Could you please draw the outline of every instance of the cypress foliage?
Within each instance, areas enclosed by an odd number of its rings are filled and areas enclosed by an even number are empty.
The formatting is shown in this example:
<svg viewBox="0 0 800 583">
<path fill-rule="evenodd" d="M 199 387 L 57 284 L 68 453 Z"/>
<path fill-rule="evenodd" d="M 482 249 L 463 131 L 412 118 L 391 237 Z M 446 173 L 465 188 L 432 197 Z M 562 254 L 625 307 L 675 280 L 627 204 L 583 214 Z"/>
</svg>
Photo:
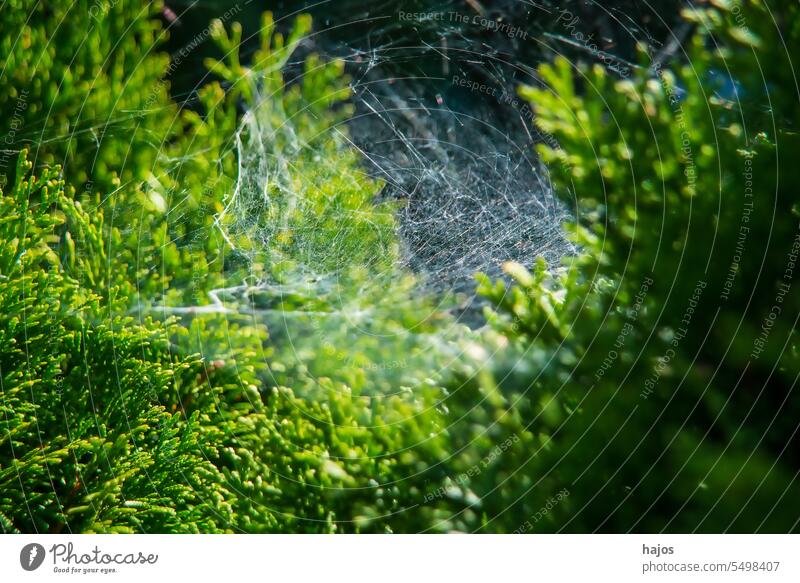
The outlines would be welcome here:
<svg viewBox="0 0 800 583">
<path fill-rule="evenodd" d="M 640 68 L 627 80 L 561 60 L 539 67 L 544 84 L 521 91 L 537 110 L 536 123 L 559 144 L 539 147 L 565 200 L 578 193 L 578 222 L 568 227 L 581 251 L 560 270 L 507 264 L 511 284 L 479 276 L 479 291 L 494 303 L 487 315 L 492 329 L 447 336 L 453 325 L 397 266 L 392 208 L 375 202 L 381 185 L 361 177 L 360 160 L 336 128 L 350 114 L 343 64 L 309 56 L 299 79 L 285 79 L 285 66 L 312 23 L 301 16 L 285 39 L 265 14 L 258 49 L 248 66 L 240 61 L 241 27 L 214 22 L 208 31 L 223 57 L 206 63 L 216 79 L 198 90 L 196 109 L 180 108 L 169 98 L 157 5 L 75 3 L 70 9 L 17 0 L 0 11 L 4 54 L 0 130 L 6 137 L 0 221 L 0 519 L 3 532 L 444 532 L 797 530 L 797 357 L 795 330 L 800 298 L 793 282 L 800 220 L 796 208 L 799 102 L 789 56 L 800 54 L 800 20 L 795 3 L 770 8 L 758 1 L 686 12 L 695 29 L 685 64 L 656 66 L 643 46 Z M 370 312 L 369 339 L 354 339 L 346 323 L 325 327 L 325 341 L 286 346 L 279 327 L 257 321 L 244 310 L 221 311 L 209 294 L 251 276 L 282 284 L 299 281 L 309 263 L 338 279 L 283 297 L 225 297 L 225 306 L 274 309 L 308 327 L 325 326 L 342 302 Z M 270 131 L 269 160 L 292 153 L 294 163 L 279 169 L 303 197 L 300 206 L 275 194 L 268 209 L 258 196 L 231 198 L 242 178 L 236 140 L 257 138 L 252 127 Z M 411 391 L 396 377 L 367 374 L 392 351 L 401 357 L 420 347 L 373 339 L 409 331 L 440 336 L 442 348 L 413 362 L 421 381 Z M 296 232 L 313 233 L 301 246 L 290 234 L 273 232 L 277 216 Z M 313 146 L 313 151 L 291 151 L 291 139 Z M 243 108 L 258 124 L 242 125 Z M 364 249 L 381 248 L 377 262 Z"/>
</svg>

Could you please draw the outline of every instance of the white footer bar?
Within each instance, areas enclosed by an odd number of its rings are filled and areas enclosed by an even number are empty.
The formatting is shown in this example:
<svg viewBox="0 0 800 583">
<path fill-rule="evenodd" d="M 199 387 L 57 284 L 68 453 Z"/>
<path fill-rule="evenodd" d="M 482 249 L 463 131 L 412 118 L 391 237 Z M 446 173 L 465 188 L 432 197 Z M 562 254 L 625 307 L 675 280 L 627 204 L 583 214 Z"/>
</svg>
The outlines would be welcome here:
<svg viewBox="0 0 800 583">
<path fill-rule="evenodd" d="M 392 582 L 413 583 L 439 582 L 594 581 L 769 582 L 800 581 L 800 537 L 783 535 L 529 535 L 507 536 L 481 535 L 361 535 L 343 536 L 277 535 L 78 535 L 0 535 L 0 581 L 107 581 L 111 582 L 172 581 L 318 581 L 328 583 Z"/>
</svg>

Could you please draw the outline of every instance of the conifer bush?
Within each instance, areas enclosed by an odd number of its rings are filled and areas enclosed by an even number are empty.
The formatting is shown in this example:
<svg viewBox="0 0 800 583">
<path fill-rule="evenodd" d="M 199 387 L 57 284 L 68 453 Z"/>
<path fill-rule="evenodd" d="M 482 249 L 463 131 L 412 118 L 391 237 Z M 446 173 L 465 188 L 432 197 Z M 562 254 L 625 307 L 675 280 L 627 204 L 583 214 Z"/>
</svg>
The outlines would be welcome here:
<svg viewBox="0 0 800 583">
<path fill-rule="evenodd" d="M 655 63 L 643 46 L 640 70 L 628 80 L 617 80 L 601 67 L 574 66 L 561 58 L 540 67 L 543 85 L 522 90 L 536 109 L 538 126 L 555 137 L 560 147 L 539 146 L 565 199 L 577 194 L 579 222 L 571 230 L 582 252 L 560 276 L 540 266 L 530 272 L 517 264 L 506 267 L 517 283 L 511 288 L 482 279 L 482 291 L 496 302 L 493 324 L 522 351 L 521 359 L 541 362 L 517 389 L 527 400 L 543 392 L 555 399 L 564 422 L 553 427 L 550 447 L 532 452 L 538 484 L 548 496 L 565 486 L 572 494 L 554 509 L 544 530 L 785 532 L 796 529 L 798 399 L 794 390 L 798 372 L 796 325 L 800 297 L 794 284 L 800 225 L 795 197 L 800 110 L 791 57 L 800 53 L 797 5 L 753 1 L 685 11 L 684 17 L 696 27 L 684 62 L 671 66 Z M 536 497 L 535 492 L 520 485 L 522 495 Z M 784 45 L 775 41 L 776 27 L 782 32 Z"/>
<path fill-rule="evenodd" d="M 166 34 L 158 17 L 162 8 L 162 2 L 137 3 L 116 1 L 81 0 L 68 3 L 45 3 L 28 0 L 14 0 L 5 4 L 0 12 L 0 27 L 3 31 L 0 48 L 3 59 L 3 83 L 0 89 L 0 107 L 5 114 L 0 122 L 0 132 L 5 138 L 4 149 L 17 151 L 27 146 L 37 167 L 60 164 L 71 184 L 81 192 L 108 194 L 117 181 L 142 181 L 157 160 L 161 143 L 177 110 L 167 94 L 168 83 L 162 81 L 169 62 L 167 55 L 153 50 Z M 14 170 L 16 157 L 7 152 L 0 162 L 0 174 L 6 176 Z"/>
<path fill-rule="evenodd" d="M 3 532 L 309 532 L 796 531 L 797 353 L 795 328 L 800 299 L 793 283 L 800 221 L 795 201 L 800 107 L 790 56 L 800 54 L 800 21 L 796 4 L 769 6 L 758 0 L 686 11 L 694 30 L 685 55 L 663 63 L 642 46 L 640 67 L 628 79 L 561 59 L 540 66 L 541 84 L 523 89 L 541 129 L 556 139 L 538 147 L 561 197 L 578 201 L 577 223 L 567 226 L 579 251 L 560 268 L 506 264 L 507 281 L 478 275 L 479 292 L 491 302 L 485 329 L 469 330 L 455 322 L 444 299 L 421 294 L 415 277 L 400 267 L 394 205 L 378 200 L 382 184 L 366 177 L 344 123 L 352 113 L 344 63 L 303 53 L 299 75 L 289 66 L 313 23 L 301 15 L 284 36 L 265 13 L 253 57 L 243 58 L 241 26 L 215 21 L 207 34 L 220 52 L 190 108 L 170 98 L 158 4 L 76 2 L 64 8 L 17 0 L 0 10 L 2 61 L 0 134 L 6 137 L 0 216 L 0 520 Z"/>
<path fill-rule="evenodd" d="M 323 64 L 310 57 L 303 81 L 284 92 L 280 67 L 311 23 L 301 18 L 285 46 L 266 18 L 262 33 L 262 47 L 250 68 L 238 66 L 238 26 L 230 38 L 220 23 L 212 24 L 212 36 L 227 56 L 228 64 L 208 63 L 228 86 L 213 81 L 199 91 L 202 112 L 183 110 L 171 124 L 152 127 L 148 138 L 163 145 L 161 153 L 130 171 L 143 181 L 110 178 L 111 195 L 86 196 L 64 182 L 71 174 L 58 166 L 34 169 L 24 149 L 8 176 L 15 182 L 3 190 L 2 275 L 3 326 L 2 361 L 4 423 L 0 514 L 5 532 L 227 532 L 387 530 L 387 517 L 413 506 L 416 498 L 399 484 L 420 463 L 397 456 L 414 448 L 442 451 L 444 441 L 430 438 L 437 424 L 434 387 L 380 401 L 358 398 L 341 380 L 289 370 L 281 379 L 314 396 L 311 400 L 298 398 L 289 386 L 276 384 L 275 347 L 266 328 L 247 317 L 203 312 L 209 293 L 269 257 L 273 277 L 286 277 L 299 258 L 290 241 L 261 239 L 260 227 L 223 212 L 236 178 L 236 144 L 241 102 L 257 105 L 256 87 L 271 96 L 262 111 L 288 113 L 293 133 L 309 140 L 345 115 L 328 109 L 345 95 L 340 63 Z M 303 161 L 302 173 L 322 173 L 332 181 L 326 190 L 308 190 L 318 197 L 336 196 L 365 217 L 364 226 L 392 219 L 384 210 L 371 211 L 367 199 L 377 186 L 355 180 L 357 159 L 337 141 L 322 140 L 330 159 Z M 311 207 L 298 209 L 289 219 L 338 232 L 342 214 L 328 219 L 310 199 Z M 367 354 L 341 361 L 337 376 L 362 383 Z M 391 321 L 418 321 L 413 306 L 391 313 Z M 353 229 L 349 246 L 374 231 Z M 356 263 L 352 277 L 364 281 L 363 266 Z M 300 297 L 301 308 L 313 299 Z"/>
</svg>

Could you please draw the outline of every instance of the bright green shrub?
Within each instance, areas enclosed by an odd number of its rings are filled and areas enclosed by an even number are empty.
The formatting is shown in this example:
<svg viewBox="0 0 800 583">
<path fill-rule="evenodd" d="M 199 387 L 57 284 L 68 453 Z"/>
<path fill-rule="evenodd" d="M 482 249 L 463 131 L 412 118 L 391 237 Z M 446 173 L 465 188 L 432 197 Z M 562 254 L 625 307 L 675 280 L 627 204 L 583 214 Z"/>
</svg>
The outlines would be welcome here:
<svg viewBox="0 0 800 583">
<path fill-rule="evenodd" d="M 5 3 L 0 14 L 0 28 L 4 33 L 0 42 L 3 84 L 0 88 L 0 110 L 6 113 L 0 123 L 0 132 L 7 150 L 0 159 L 0 176 L 14 171 L 15 151 L 28 147 L 37 166 L 61 164 L 68 180 L 82 191 L 107 194 L 119 182 L 143 181 L 156 162 L 162 142 L 177 111 L 167 95 L 168 84 L 161 81 L 168 67 L 168 56 L 152 51 L 165 33 L 156 17 L 161 9 L 161 2 L 135 3 L 82 0 L 68 3 L 45 3 L 27 0 L 16 0 Z"/>
<path fill-rule="evenodd" d="M 314 401 L 297 400 L 289 389 L 274 387 L 261 396 L 258 387 L 271 353 L 262 329 L 213 316 L 196 318 L 185 327 L 116 315 L 132 292 L 132 283 L 107 275 L 117 272 L 101 238 L 102 223 L 91 220 L 65 191 L 57 169 L 26 180 L 29 164 L 22 156 L 18 162 L 14 189 L 3 197 L 0 269 L 2 394 L 4 429 L 0 462 L 0 514 L 4 530 L 67 532 L 107 531 L 168 532 L 239 530 L 255 532 L 280 530 L 317 531 L 353 530 L 370 526 L 381 515 L 413 507 L 413 497 L 397 483 L 414 465 L 395 458 L 410 447 L 442 447 L 442 441 L 426 446 L 437 415 L 423 412 L 434 391 L 370 401 L 352 397 L 347 386 L 320 378 Z M 202 360 L 187 354 L 188 350 L 204 351 L 214 347 L 213 356 Z M 64 228 L 63 246 L 52 232 Z M 82 254 L 75 253 L 75 243 L 86 245 Z M 110 290 L 113 302 L 97 293 Z"/>
<path fill-rule="evenodd" d="M 56 9 L 64 28 L 39 8 L 24 2 L 0 13 L 0 22 L 20 31 L 20 45 L 5 39 L 6 67 L 0 107 L 12 112 L 24 88 L 28 93 L 24 121 L 5 120 L 56 137 L 52 140 L 14 131 L 15 148 L 31 143 L 38 172 L 21 156 L 0 201 L 0 522 L 4 531 L 251 532 L 790 530 L 795 528 L 796 402 L 791 393 L 798 372 L 793 322 L 799 297 L 792 286 L 779 297 L 798 224 L 794 201 L 798 108 L 786 55 L 799 53 L 796 7 L 778 11 L 787 53 L 775 42 L 761 3 L 743 4 L 739 13 L 716 9 L 687 15 L 699 22 L 688 64 L 648 72 L 649 60 L 630 81 L 617 82 L 601 69 L 572 68 L 564 60 L 540 68 L 547 85 L 524 92 L 537 108 L 540 127 L 555 136 L 562 149 L 541 148 L 562 193 L 578 193 L 580 223 L 571 227 L 582 252 L 560 271 L 507 265 L 514 286 L 480 277 L 480 291 L 497 306 L 488 316 L 494 331 L 469 332 L 458 327 L 396 265 L 393 207 L 374 203 L 380 185 L 364 179 L 341 122 L 350 114 L 343 64 L 308 57 L 300 79 L 287 79 L 284 67 L 311 25 L 302 17 L 284 40 L 265 15 L 258 51 L 247 66 L 240 59 L 241 28 L 214 23 L 209 31 L 224 57 L 207 65 L 220 78 L 199 90 L 197 110 L 179 110 L 167 97 L 152 11 L 112 5 L 87 35 L 72 20 L 85 18 L 92 5 Z M 740 87 L 738 104 L 717 81 L 728 67 Z M 742 168 L 747 163 L 753 177 L 753 210 L 746 213 Z M 778 302 L 782 312 L 761 345 L 763 323 Z M 64 179 L 82 188 L 77 195 L 48 164 L 66 160 Z M 108 128 L 98 143 L 79 128 Z M 735 252 L 746 222 L 745 252 Z M 49 50 L 50 36 L 69 49 Z"/>
<path fill-rule="evenodd" d="M 361 398 L 352 391 L 378 393 L 362 369 L 381 355 L 379 346 L 362 345 L 340 361 L 325 362 L 325 346 L 307 346 L 319 366 L 336 373 L 333 378 L 284 366 L 282 378 L 314 399 L 301 399 L 276 382 L 278 344 L 268 337 L 266 322 L 253 322 L 244 300 L 241 313 L 215 313 L 206 293 L 258 268 L 265 255 L 257 244 L 281 260 L 263 273 L 286 282 L 305 258 L 290 241 L 259 240 L 261 231 L 235 213 L 225 214 L 236 169 L 237 104 L 252 87 L 242 81 L 225 92 L 214 82 L 199 93 L 204 112 L 183 111 L 175 124 L 181 130 L 159 134 L 164 148 L 143 181 L 115 182 L 114 192 L 91 200 L 64 186 L 61 169 L 41 169 L 41 179 L 29 176 L 31 165 L 22 156 L 3 199 L 0 276 L 4 342 L 0 343 L 4 429 L 0 462 L 0 514 L 4 531 L 102 531 L 165 532 L 386 530 L 389 516 L 414 507 L 418 491 L 404 488 L 402 480 L 445 451 L 443 439 L 435 436 L 438 412 L 431 408 L 439 393 L 434 386 L 383 398 Z M 322 137 L 318 145 L 328 157 L 299 160 L 294 181 L 319 172 L 323 188 L 306 189 L 307 203 L 286 216 L 296 225 L 308 224 L 329 234 L 341 228 L 345 214 L 364 217 L 341 241 L 348 253 L 360 243 L 384 240 L 390 248 L 391 215 L 368 204 L 378 185 L 355 180 L 357 160 L 339 137 Z M 347 113 L 327 110 L 342 97 L 341 63 L 324 65 L 310 58 L 303 83 L 258 104 L 284 114 L 295 135 L 309 141 Z M 278 65 L 294 48 L 267 32 L 254 67 L 235 73 L 260 88 L 284 91 Z M 382 329 L 429 328 L 417 314 L 418 302 L 408 303 L 406 283 L 393 294 L 382 294 Z M 350 282 L 366 281 L 371 263 L 354 254 Z M 292 301 L 281 297 L 281 308 L 308 309 L 311 292 Z M 332 197 L 340 212 L 330 217 L 323 203 Z M 342 323 L 326 335 L 332 340 L 347 332 Z M 225 49 L 225 33 L 217 24 L 212 33 Z M 295 36 L 304 34 L 309 22 L 300 20 Z M 153 320 L 172 311 L 181 320 Z M 360 299 L 378 298 L 378 285 Z M 224 77 L 231 70 L 214 65 Z M 385 269 L 390 256 L 379 258 Z"/>
<path fill-rule="evenodd" d="M 26 177 L 31 165 L 22 153 L 15 169 L 15 186 L 2 197 L 0 280 L 0 313 L 3 431 L 0 443 L 0 513 L 4 531 L 48 532 L 214 530 L 219 519 L 231 516 L 219 473 L 202 455 L 214 447 L 196 427 L 198 415 L 185 417 L 157 404 L 178 376 L 201 366 L 197 360 L 178 360 L 171 356 L 166 338 L 151 321 L 138 326 L 129 318 L 113 315 L 113 306 L 105 303 L 89 282 L 99 285 L 107 260 L 99 226 L 66 194 L 59 170 L 45 171 L 40 178 Z M 80 261 L 84 286 L 68 275 L 67 265 Z M 74 241 L 94 241 L 82 259 L 75 259 Z M 61 258 L 54 228 L 65 227 L 66 248 Z M 123 297 L 131 285 L 123 284 Z"/>
</svg>

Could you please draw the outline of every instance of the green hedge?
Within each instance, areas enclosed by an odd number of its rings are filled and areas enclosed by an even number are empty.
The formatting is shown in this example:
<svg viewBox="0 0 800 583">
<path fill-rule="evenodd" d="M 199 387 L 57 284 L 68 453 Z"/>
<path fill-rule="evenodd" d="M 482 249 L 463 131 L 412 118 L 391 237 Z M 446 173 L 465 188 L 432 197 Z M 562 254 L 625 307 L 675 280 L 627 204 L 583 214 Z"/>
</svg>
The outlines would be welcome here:
<svg viewBox="0 0 800 583">
<path fill-rule="evenodd" d="M 797 193 L 798 103 L 788 55 L 800 54 L 797 6 L 771 7 L 786 46 L 780 45 L 764 4 L 752 2 L 686 13 L 696 28 L 685 64 L 654 68 L 644 47 L 640 72 L 626 81 L 560 60 L 539 69 L 545 84 L 522 91 L 537 110 L 537 122 L 561 147 L 540 149 L 565 200 L 577 192 L 579 222 L 569 227 L 581 252 L 558 271 L 507 264 L 514 286 L 479 276 L 480 292 L 492 301 L 491 330 L 472 332 L 457 327 L 432 298 L 418 297 L 413 278 L 396 267 L 393 208 L 373 203 L 381 185 L 362 178 L 359 159 L 338 129 L 350 113 L 343 64 L 308 57 L 301 81 L 288 84 L 281 70 L 312 25 L 302 16 L 285 39 L 265 14 L 259 48 L 249 65 L 240 61 L 241 28 L 216 22 L 208 30 L 222 57 L 207 64 L 216 77 L 198 92 L 198 109 L 179 108 L 168 96 L 157 11 L 111 2 L 99 16 L 90 2 L 59 9 L 18 1 L 0 11 L 5 57 L 0 102 L 8 151 L 0 213 L 0 519 L 4 532 L 446 532 L 795 530 L 798 356 L 794 329 L 799 295 L 786 277 L 798 232 Z M 264 148 L 266 168 L 243 156 L 236 143 Z M 256 187 L 264 169 L 277 178 L 266 202 Z M 719 76 L 735 80 L 739 93 L 727 94 Z M 404 365 L 388 372 L 383 364 L 399 358 Z"/>
</svg>

